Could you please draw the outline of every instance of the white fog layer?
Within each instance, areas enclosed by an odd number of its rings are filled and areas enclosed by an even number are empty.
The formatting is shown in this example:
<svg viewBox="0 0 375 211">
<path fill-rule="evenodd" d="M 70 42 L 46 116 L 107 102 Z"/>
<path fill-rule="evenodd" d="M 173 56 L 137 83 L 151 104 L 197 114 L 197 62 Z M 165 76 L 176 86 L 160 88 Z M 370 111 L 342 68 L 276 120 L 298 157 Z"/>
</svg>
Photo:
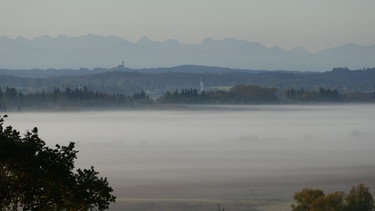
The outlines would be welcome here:
<svg viewBox="0 0 375 211">
<path fill-rule="evenodd" d="M 274 106 L 193 107 L 189 109 L 120 111 L 41 113 L 9 113 L 5 123 L 10 125 L 23 132 L 36 126 L 42 139 L 52 146 L 57 143 L 65 146 L 71 141 L 75 141 L 78 152 L 77 167 L 86 168 L 92 166 L 108 179 L 118 198 L 116 207 L 127 206 L 133 200 L 171 199 L 180 200 L 209 200 L 214 199 L 227 200 L 262 199 L 290 201 L 294 192 L 303 187 L 321 188 L 328 191 L 335 190 L 347 191 L 350 187 L 362 182 L 375 190 L 375 109 L 374 105 L 280 105 Z"/>
</svg>

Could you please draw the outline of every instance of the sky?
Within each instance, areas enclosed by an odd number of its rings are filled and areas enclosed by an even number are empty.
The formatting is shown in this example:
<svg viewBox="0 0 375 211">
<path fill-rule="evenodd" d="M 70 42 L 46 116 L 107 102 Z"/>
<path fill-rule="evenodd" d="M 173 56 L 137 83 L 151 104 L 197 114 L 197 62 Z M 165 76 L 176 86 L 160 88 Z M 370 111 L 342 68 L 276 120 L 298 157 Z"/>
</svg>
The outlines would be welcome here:
<svg viewBox="0 0 375 211">
<path fill-rule="evenodd" d="M 287 50 L 296 47 L 303 47 L 312 52 L 334 47 L 349 43 L 354 43 L 362 45 L 375 45 L 375 0 L 237 0 L 62 0 L 0 0 L 0 36 L 6 36 L 12 38 L 19 36 L 29 39 L 44 35 L 56 36 L 60 34 L 70 36 L 80 36 L 90 34 L 105 36 L 112 35 L 121 37 L 130 41 L 135 42 L 144 36 L 156 41 L 164 41 L 168 39 L 177 39 L 184 44 L 193 44 L 202 42 L 207 37 L 218 39 L 231 38 L 255 42 L 259 42 L 268 47 L 277 46 Z"/>
</svg>

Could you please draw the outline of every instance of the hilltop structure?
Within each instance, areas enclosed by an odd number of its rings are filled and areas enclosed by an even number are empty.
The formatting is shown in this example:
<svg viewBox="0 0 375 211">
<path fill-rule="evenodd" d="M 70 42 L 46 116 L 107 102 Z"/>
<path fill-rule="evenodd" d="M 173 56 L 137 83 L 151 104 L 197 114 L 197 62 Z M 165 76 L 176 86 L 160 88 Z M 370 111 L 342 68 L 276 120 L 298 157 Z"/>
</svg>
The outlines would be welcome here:
<svg viewBox="0 0 375 211">
<path fill-rule="evenodd" d="M 200 81 L 200 93 L 204 92 L 204 85 L 203 76 L 201 76 Z"/>
</svg>

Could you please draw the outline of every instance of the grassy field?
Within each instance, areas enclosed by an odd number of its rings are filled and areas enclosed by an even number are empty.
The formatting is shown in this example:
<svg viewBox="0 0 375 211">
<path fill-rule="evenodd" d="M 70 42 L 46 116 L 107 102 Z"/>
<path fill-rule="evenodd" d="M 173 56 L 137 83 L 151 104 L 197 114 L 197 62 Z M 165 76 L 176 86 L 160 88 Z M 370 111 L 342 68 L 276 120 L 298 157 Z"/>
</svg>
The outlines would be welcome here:
<svg viewBox="0 0 375 211">
<path fill-rule="evenodd" d="M 255 177 L 249 177 L 241 179 L 238 178 L 234 181 L 227 181 L 213 178 L 209 181 L 196 181 L 189 183 L 175 183 L 171 181 L 160 183 L 160 181 L 153 181 L 156 183 L 136 183 L 135 181 L 115 191 L 118 197 L 117 203 L 111 206 L 111 210 L 128 210 L 175 211 L 186 211 L 193 210 L 195 211 L 218 210 L 218 205 L 226 211 L 289 211 L 292 203 L 293 193 L 300 190 L 304 187 L 310 187 L 319 188 L 325 191 L 326 193 L 334 191 L 349 191 L 352 186 L 361 183 L 368 185 L 372 191 L 374 186 L 375 171 L 373 166 L 364 166 L 362 167 L 352 167 L 325 169 L 310 169 L 302 172 L 298 171 L 294 172 L 275 172 L 271 175 L 259 175 Z"/>
</svg>

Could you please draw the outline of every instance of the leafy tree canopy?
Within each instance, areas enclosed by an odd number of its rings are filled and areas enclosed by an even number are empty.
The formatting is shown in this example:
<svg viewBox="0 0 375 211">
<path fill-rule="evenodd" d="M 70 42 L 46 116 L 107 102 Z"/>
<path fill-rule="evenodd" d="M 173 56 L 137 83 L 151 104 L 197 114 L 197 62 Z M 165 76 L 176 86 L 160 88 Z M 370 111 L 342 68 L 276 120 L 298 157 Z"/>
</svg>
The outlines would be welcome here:
<svg viewBox="0 0 375 211">
<path fill-rule="evenodd" d="M 373 197 L 368 187 L 363 184 L 359 184 L 358 186 L 353 186 L 349 193 L 345 197 L 345 193 L 339 191 L 326 194 L 321 190 L 317 189 L 305 188 L 300 191 L 296 192 L 294 195 L 295 204 L 291 205 L 293 211 L 373 211 L 375 207 Z"/>
<path fill-rule="evenodd" d="M 16 130 L 11 126 L 4 127 L 4 116 L 0 116 L 0 210 L 94 210 L 92 209 L 103 210 L 108 209 L 111 202 L 115 202 L 116 197 L 112 194 L 113 190 L 109 185 L 107 178 L 98 177 L 98 172 L 92 167 L 89 169 L 79 169 L 75 170 L 74 161 L 77 157 L 78 151 L 74 149 L 74 143 L 72 142 L 67 146 L 61 146 L 57 145 L 53 148 L 48 147 L 45 143 L 38 135 L 37 127 L 21 136 L 19 131 Z"/>
</svg>

